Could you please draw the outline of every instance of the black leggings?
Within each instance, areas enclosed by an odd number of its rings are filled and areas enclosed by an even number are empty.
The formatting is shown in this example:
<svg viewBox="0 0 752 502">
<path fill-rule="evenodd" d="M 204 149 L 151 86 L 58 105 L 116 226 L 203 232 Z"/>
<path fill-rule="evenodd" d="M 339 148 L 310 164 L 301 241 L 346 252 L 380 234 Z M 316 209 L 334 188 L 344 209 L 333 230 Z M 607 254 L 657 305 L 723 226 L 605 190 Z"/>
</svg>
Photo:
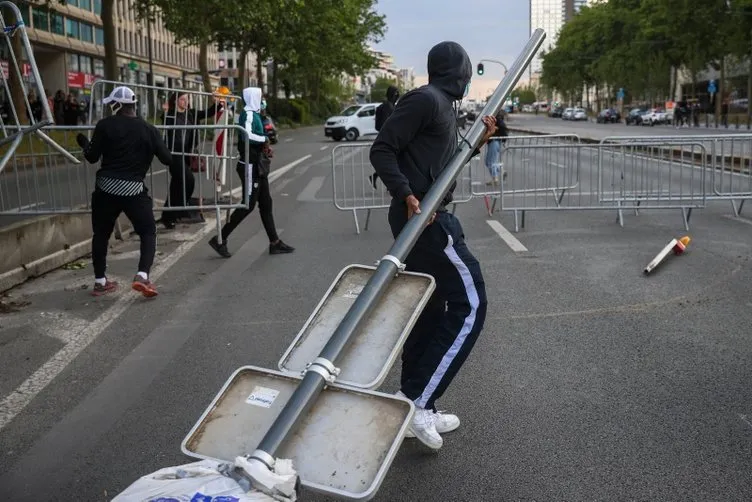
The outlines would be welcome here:
<svg viewBox="0 0 752 502">
<path fill-rule="evenodd" d="M 152 267 L 156 249 L 156 226 L 152 206 L 152 199 L 146 190 L 138 195 L 128 197 L 111 195 L 99 190 L 95 190 L 92 195 L 91 205 L 92 211 L 91 215 L 93 232 L 92 245 L 92 259 L 96 279 L 105 277 L 107 256 L 109 240 L 119 215 L 124 212 L 133 225 L 135 232 L 140 236 L 140 255 L 138 271 L 148 273 Z"/>
<path fill-rule="evenodd" d="M 270 191 L 269 182 L 267 177 L 257 177 L 252 180 L 253 184 L 251 191 L 248 208 L 241 208 L 235 209 L 231 215 L 229 220 L 224 226 L 221 231 L 222 241 L 224 242 L 234 230 L 253 210 L 257 202 L 262 222 L 270 243 L 276 242 L 279 239 L 275 227 L 272 211 L 272 200 Z M 243 201 L 245 201 L 247 188 L 245 164 L 239 163 L 236 170 L 241 180 L 243 191 Z"/>
<path fill-rule="evenodd" d="M 179 155 L 173 155 L 171 164 L 169 168 L 170 177 L 169 194 L 165 202 L 164 207 L 168 207 L 189 206 L 195 187 L 195 178 L 190 166 L 190 157 Z M 162 221 L 169 222 L 173 222 L 182 217 L 187 216 L 187 212 L 183 211 L 165 211 L 162 215 Z"/>
</svg>

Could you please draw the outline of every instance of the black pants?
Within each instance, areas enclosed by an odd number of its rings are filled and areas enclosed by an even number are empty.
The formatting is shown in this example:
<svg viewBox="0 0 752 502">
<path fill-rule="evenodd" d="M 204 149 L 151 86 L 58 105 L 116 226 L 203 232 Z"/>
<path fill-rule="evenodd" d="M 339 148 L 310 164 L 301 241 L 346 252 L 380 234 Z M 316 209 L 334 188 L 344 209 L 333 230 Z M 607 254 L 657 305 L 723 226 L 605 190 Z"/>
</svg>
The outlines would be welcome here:
<svg viewBox="0 0 752 502">
<path fill-rule="evenodd" d="M 484 281 L 478 261 L 467 248 L 462 228 L 456 217 L 447 211 L 438 212 L 435 221 L 424 230 L 406 261 L 406 270 L 433 275 L 436 281 L 436 290 L 404 344 L 402 358 L 401 390 L 409 398 L 415 401 L 416 406 L 428 409 L 434 408 L 434 402 L 441 397 L 463 364 L 474 345 L 483 327 L 487 309 L 487 300 Z M 395 238 L 407 222 L 406 205 L 401 202 L 393 202 L 389 212 L 389 222 Z"/>
<path fill-rule="evenodd" d="M 92 241 L 92 259 L 96 278 L 105 278 L 106 266 L 106 260 L 109 240 L 119 215 L 124 212 L 133 225 L 135 231 L 140 238 L 140 257 L 137 271 L 149 273 L 152 266 L 156 249 L 156 226 L 152 206 L 152 199 L 146 190 L 138 195 L 127 197 L 111 195 L 96 189 L 92 195 L 91 203 L 93 236 Z"/>
<path fill-rule="evenodd" d="M 241 208 L 235 209 L 231 215 L 229 220 L 223 227 L 221 231 L 222 241 L 224 242 L 234 230 L 253 210 L 258 202 L 258 204 L 261 220 L 270 242 L 276 242 L 278 239 L 272 212 L 272 208 L 273 204 L 270 191 L 269 182 L 267 177 L 257 177 L 252 180 L 252 184 L 248 208 Z M 245 199 L 247 190 L 246 169 L 245 164 L 238 162 L 236 170 L 241 180 L 243 191 L 243 202 Z"/>
<path fill-rule="evenodd" d="M 195 187 L 195 178 L 190 166 L 190 157 L 179 155 L 173 155 L 171 164 L 169 167 L 170 178 L 169 193 L 164 205 L 166 207 L 177 207 L 190 205 L 190 200 L 193 194 Z M 167 222 L 173 222 L 180 218 L 189 216 L 186 211 L 165 211 L 162 215 L 162 221 Z"/>
</svg>

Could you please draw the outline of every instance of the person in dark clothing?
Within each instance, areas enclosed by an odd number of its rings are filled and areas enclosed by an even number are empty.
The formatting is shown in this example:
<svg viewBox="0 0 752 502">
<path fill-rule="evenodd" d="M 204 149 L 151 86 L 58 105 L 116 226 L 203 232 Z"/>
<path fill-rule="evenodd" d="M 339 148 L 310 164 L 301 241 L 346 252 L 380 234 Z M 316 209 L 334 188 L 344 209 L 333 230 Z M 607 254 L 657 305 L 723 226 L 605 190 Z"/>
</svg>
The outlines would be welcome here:
<svg viewBox="0 0 752 502">
<path fill-rule="evenodd" d="M 132 281 L 132 288 L 147 297 L 153 297 L 158 294 L 149 277 L 156 250 L 156 227 L 152 206 L 152 200 L 144 183 L 145 177 L 155 156 L 165 165 L 169 165 L 173 158 L 156 128 L 138 117 L 135 110 L 136 96 L 130 88 L 122 86 L 115 88 L 109 96 L 103 100 L 103 104 L 111 106 L 114 114 L 99 121 L 90 141 L 82 134 L 77 134 L 77 142 L 83 149 L 84 159 L 93 164 L 101 160 L 100 168 L 96 173 L 95 188 L 91 200 L 93 236 L 92 241 L 92 258 L 95 276 L 95 284 L 92 294 L 96 296 L 117 290 L 117 283 L 106 278 L 106 260 L 109 240 L 120 212 L 124 212 L 133 225 L 135 232 L 140 236 L 140 256 L 137 273 Z"/>
<path fill-rule="evenodd" d="M 79 105 L 77 99 L 71 92 L 68 96 L 63 106 L 64 121 L 65 125 L 72 126 L 78 125 L 79 115 Z"/>
<path fill-rule="evenodd" d="M 172 154 L 172 161 L 169 167 L 170 180 L 169 191 L 164 207 L 189 206 L 195 187 L 195 179 L 191 166 L 191 159 L 196 157 L 194 153 L 199 139 L 196 130 L 180 129 L 167 131 L 167 144 Z M 189 95 L 173 93 L 170 97 L 164 119 L 164 124 L 168 126 L 181 125 L 195 125 L 209 117 L 214 116 L 218 109 L 216 103 L 205 110 L 196 110 L 189 108 Z M 164 211 L 160 221 L 168 229 L 174 228 L 178 219 L 191 217 L 189 211 Z M 195 217 L 200 221 L 200 214 Z"/>
<path fill-rule="evenodd" d="M 444 392 L 464 362 L 483 328 L 487 305 L 484 282 L 479 263 L 467 248 L 459 220 L 445 208 L 452 200 L 455 181 L 430 223 L 424 230 L 405 261 L 407 270 L 429 274 L 436 279 L 436 291 L 416 323 L 403 347 L 401 385 L 400 394 L 415 402 L 416 411 L 407 436 L 416 437 L 430 448 L 439 449 L 444 444 L 440 434 L 456 429 L 460 423 L 458 416 L 436 412 L 435 402 Z M 468 93 L 472 72 L 471 62 L 465 50 L 456 42 L 442 42 L 431 49 L 428 55 L 429 84 L 409 92 L 401 98 L 389 120 L 383 126 L 370 150 L 370 161 L 392 195 L 388 218 L 394 238 L 398 235 L 412 215 L 420 212 L 420 202 L 458 149 L 459 135 L 456 120 L 457 103 Z M 485 143 L 496 130 L 494 117 L 482 117 L 487 130 L 481 144 Z"/>
<path fill-rule="evenodd" d="M 244 201 L 249 185 L 252 185 L 249 200 L 249 207 L 235 209 L 221 231 L 222 245 L 216 236 L 210 239 L 209 244 L 220 256 L 227 258 L 231 257 L 227 244 L 227 239 L 234 230 L 253 210 L 257 202 L 258 203 L 261 220 L 268 237 L 270 254 L 284 254 L 293 252 L 294 248 L 281 241 L 277 235 L 272 212 L 272 201 L 268 178 L 271 153 L 269 139 L 265 136 L 261 114 L 262 102 L 262 89 L 255 87 L 250 87 L 243 90 L 244 108 L 240 115 L 238 123 L 246 129 L 248 142 L 243 135 L 239 135 L 238 147 L 239 159 L 236 170 L 241 180 Z M 248 145 L 248 161 L 250 168 L 245 165 L 246 145 Z"/>
<path fill-rule="evenodd" d="M 58 90 L 55 94 L 53 101 L 52 111 L 55 124 L 60 126 L 65 125 L 65 96 L 62 90 Z"/>
<path fill-rule="evenodd" d="M 391 84 L 386 91 L 386 100 L 377 108 L 375 116 L 375 129 L 379 132 L 385 122 L 393 112 L 396 104 L 399 98 L 399 89 Z M 374 189 L 376 189 L 376 183 L 378 179 L 378 173 L 374 173 L 369 176 L 369 180 Z"/>
</svg>

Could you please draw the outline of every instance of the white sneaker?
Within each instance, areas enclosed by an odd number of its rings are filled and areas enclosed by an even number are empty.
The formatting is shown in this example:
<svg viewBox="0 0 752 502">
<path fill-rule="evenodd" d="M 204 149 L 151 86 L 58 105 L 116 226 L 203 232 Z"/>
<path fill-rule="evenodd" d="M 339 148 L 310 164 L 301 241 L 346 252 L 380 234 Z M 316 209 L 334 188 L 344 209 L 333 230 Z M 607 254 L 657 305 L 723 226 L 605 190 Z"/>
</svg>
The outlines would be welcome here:
<svg viewBox="0 0 752 502">
<path fill-rule="evenodd" d="M 419 439 L 423 444 L 432 449 L 437 450 L 443 446 L 443 441 L 436 428 L 436 419 L 433 410 L 429 410 L 420 408 L 416 408 L 412 422 L 405 437 L 413 437 Z"/>
<path fill-rule="evenodd" d="M 426 410 L 416 407 L 416 415 L 419 410 L 430 412 L 433 416 L 434 426 L 438 435 L 439 434 L 455 431 L 460 425 L 460 420 L 456 415 L 445 413 L 441 411 Z M 417 437 L 413 431 L 413 427 L 411 426 L 406 433 L 405 438 L 413 438 Z M 408 399 L 410 399 L 399 390 L 395 395 Z M 423 443 L 429 445 L 423 439 L 419 438 Z"/>
<path fill-rule="evenodd" d="M 438 411 L 433 413 L 434 415 L 435 427 L 438 433 L 442 434 L 454 431 L 460 426 L 460 421 L 459 416 Z M 405 437 L 411 438 L 415 437 L 409 430 Z"/>
</svg>

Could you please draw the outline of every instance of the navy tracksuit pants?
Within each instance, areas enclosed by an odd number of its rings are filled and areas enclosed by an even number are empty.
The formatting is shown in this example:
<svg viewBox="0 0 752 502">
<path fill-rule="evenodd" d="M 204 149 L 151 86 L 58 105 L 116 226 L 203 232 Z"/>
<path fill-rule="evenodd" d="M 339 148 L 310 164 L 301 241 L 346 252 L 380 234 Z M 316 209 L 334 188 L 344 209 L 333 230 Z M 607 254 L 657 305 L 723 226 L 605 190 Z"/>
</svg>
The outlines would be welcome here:
<svg viewBox="0 0 752 502">
<path fill-rule="evenodd" d="M 440 211 L 433 223 L 424 230 L 406 260 L 406 270 L 432 275 L 436 281 L 436 290 L 404 344 L 402 358 L 401 391 L 421 408 L 434 409 L 434 402 L 441 397 L 463 364 L 474 345 L 483 327 L 487 309 L 487 300 L 484 281 L 478 260 L 471 254 L 465 242 L 463 230 L 457 218 L 449 212 Z M 407 221 L 406 207 L 403 202 L 393 201 L 389 211 L 389 222 L 395 239 Z"/>
</svg>

